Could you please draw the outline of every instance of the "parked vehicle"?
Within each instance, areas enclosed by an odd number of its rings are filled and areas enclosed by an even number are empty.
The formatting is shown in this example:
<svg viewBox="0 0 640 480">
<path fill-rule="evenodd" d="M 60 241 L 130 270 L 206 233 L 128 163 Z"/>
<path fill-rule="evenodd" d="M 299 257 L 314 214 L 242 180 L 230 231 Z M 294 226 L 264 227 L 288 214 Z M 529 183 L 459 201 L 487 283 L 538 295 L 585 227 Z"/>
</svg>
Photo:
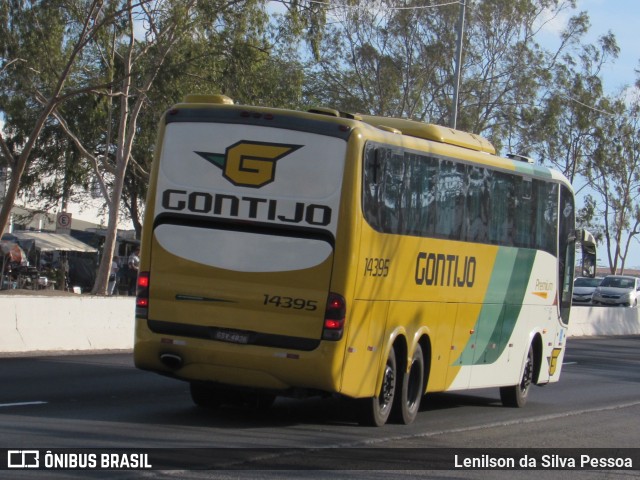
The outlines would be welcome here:
<svg viewBox="0 0 640 480">
<path fill-rule="evenodd" d="M 593 305 L 598 305 L 629 306 L 636 307 L 638 303 L 638 297 L 640 294 L 640 279 L 635 277 L 616 275 L 609 275 L 603 279 L 602 283 L 595 290 L 593 294 L 592 301 Z"/>
<path fill-rule="evenodd" d="M 603 277 L 597 277 L 593 278 L 585 277 L 577 277 L 574 282 L 573 296 L 572 297 L 574 305 L 588 305 L 592 303 L 592 297 L 595 290 L 601 283 L 603 281 Z"/>
</svg>

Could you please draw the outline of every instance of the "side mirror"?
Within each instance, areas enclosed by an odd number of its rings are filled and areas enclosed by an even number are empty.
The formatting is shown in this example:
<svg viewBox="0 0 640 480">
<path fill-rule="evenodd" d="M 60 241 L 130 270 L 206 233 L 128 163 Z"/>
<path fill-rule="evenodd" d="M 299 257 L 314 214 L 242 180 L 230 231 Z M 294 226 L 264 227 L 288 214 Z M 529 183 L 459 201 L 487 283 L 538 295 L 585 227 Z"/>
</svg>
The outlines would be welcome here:
<svg viewBox="0 0 640 480">
<path fill-rule="evenodd" d="M 582 263 L 581 272 L 582 276 L 592 278 L 596 276 L 596 244 L 595 237 L 589 232 L 585 230 L 577 230 L 575 233 L 575 240 L 581 242 L 582 252 Z"/>
</svg>

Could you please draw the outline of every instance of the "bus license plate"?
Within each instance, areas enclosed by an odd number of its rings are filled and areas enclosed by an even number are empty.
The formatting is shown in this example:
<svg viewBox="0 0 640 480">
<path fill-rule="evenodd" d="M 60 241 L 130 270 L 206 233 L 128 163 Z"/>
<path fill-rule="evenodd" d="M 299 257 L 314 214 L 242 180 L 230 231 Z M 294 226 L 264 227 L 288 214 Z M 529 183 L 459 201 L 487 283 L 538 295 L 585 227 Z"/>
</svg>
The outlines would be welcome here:
<svg viewBox="0 0 640 480">
<path fill-rule="evenodd" d="M 243 344 L 247 344 L 249 339 L 249 335 L 245 333 L 239 332 L 227 331 L 221 330 L 217 330 L 214 335 L 214 339 L 221 341 L 232 343 Z"/>
</svg>

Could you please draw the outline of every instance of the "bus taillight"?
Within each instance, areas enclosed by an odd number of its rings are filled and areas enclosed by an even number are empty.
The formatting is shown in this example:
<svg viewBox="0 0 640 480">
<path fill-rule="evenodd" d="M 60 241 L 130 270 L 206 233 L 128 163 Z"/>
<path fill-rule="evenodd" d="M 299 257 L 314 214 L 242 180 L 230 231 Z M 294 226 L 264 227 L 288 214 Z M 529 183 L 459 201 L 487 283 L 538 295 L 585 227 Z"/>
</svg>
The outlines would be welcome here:
<svg viewBox="0 0 640 480">
<path fill-rule="evenodd" d="M 149 272 L 140 272 L 137 279 L 136 304 L 136 317 L 145 318 L 145 320 L 148 316 L 149 296 Z"/>
<path fill-rule="evenodd" d="M 344 326 L 346 314 L 346 301 L 341 295 L 331 292 L 330 292 L 328 297 L 323 328 L 322 339 L 336 341 L 341 339 L 344 331 Z"/>
</svg>

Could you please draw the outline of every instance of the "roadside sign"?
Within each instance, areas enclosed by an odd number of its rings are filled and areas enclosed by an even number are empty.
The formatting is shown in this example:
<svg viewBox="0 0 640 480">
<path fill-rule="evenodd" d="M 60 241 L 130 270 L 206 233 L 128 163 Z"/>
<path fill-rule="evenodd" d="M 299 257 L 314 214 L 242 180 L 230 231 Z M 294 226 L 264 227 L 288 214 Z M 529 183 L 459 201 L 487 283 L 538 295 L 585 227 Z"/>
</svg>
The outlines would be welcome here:
<svg viewBox="0 0 640 480">
<path fill-rule="evenodd" d="M 70 234 L 71 228 L 72 218 L 72 214 L 64 212 L 57 213 L 56 233 Z"/>
</svg>

